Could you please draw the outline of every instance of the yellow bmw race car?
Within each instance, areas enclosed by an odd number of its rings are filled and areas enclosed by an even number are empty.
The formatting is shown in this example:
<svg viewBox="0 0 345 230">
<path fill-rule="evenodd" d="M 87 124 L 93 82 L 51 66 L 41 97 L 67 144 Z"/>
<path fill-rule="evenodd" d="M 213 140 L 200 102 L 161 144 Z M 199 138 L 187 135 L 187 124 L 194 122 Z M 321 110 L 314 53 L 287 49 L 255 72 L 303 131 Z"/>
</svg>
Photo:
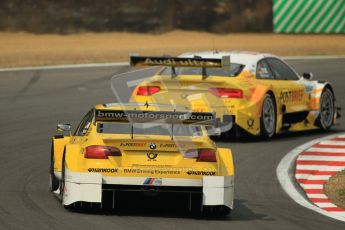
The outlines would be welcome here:
<svg viewBox="0 0 345 230">
<path fill-rule="evenodd" d="M 186 194 L 189 210 L 208 214 L 225 215 L 229 214 L 233 207 L 234 185 L 234 169 L 231 150 L 224 148 L 218 148 L 208 136 L 205 127 L 213 124 L 215 120 L 215 114 L 206 112 L 191 112 L 185 107 L 167 105 L 127 103 L 127 104 L 114 103 L 110 104 L 97 105 L 86 114 L 73 134 L 55 136 L 52 141 L 50 176 L 50 190 L 59 197 L 65 207 L 72 208 L 88 207 L 111 208 L 116 208 L 118 200 L 125 194 L 129 192 L 145 194 L 178 193 Z M 68 124 L 59 124 L 57 130 L 69 132 L 72 127 Z"/>
<path fill-rule="evenodd" d="M 308 130 L 320 128 L 326 130 L 330 129 L 335 122 L 338 115 L 334 90 L 330 82 L 312 80 L 312 73 L 300 75 L 279 57 L 269 54 L 246 52 L 201 52 L 199 53 L 189 53 L 176 57 L 153 57 L 131 56 L 131 66 L 165 66 L 155 75 L 143 81 L 134 89 L 130 101 L 144 103 L 169 103 L 191 107 L 194 112 L 215 112 L 217 117 L 217 130 L 216 135 L 221 133 L 237 136 L 241 133 L 247 133 L 269 139 L 275 134 L 285 131 L 293 131 Z"/>
</svg>

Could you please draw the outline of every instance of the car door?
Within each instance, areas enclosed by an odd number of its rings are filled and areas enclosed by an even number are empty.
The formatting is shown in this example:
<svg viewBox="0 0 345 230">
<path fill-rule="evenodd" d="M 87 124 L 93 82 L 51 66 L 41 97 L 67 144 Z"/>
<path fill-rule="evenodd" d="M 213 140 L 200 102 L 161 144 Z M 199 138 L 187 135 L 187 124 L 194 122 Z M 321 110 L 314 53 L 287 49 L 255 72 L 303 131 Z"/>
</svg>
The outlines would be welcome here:
<svg viewBox="0 0 345 230">
<path fill-rule="evenodd" d="M 282 107 L 282 111 L 285 113 L 291 113 L 307 111 L 308 109 L 307 103 L 308 97 L 305 91 L 305 86 L 300 82 L 300 78 L 296 72 L 289 66 L 281 60 L 277 58 L 267 58 L 267 62 L 273 74 L 274 78 L 276 82 L 276 87 L 279 88 L 279 95 L 276 96 L 279 98 L 279 103 Z"/>
</svg>

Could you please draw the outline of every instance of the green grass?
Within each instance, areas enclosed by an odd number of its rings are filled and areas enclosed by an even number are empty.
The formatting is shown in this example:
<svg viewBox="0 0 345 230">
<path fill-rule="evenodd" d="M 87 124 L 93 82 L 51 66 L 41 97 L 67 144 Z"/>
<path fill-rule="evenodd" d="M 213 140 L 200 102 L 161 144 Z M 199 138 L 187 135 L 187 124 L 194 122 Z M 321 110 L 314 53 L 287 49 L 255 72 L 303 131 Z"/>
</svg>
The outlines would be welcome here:
<svg viewBox="0 0 345 230">
<path fill-rule="evenodd" d="M 340 196 L 345 198 L 345 189 L 341 189 L 341 191 L 340 189 L 338 193 L 339 195 Z"/>
</svg>

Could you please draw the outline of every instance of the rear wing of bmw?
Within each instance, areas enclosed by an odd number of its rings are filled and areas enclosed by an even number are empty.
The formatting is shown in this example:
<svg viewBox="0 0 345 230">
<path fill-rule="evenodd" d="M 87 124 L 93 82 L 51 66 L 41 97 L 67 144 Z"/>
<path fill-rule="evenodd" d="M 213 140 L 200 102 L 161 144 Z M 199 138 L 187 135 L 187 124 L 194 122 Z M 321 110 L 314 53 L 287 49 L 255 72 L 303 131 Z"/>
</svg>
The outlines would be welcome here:
<svg viewBox="0 0 345 230">
<path fill-rule="evenodd" d="M 141 123 L 157 123 L 180 124 L 187 124 L 204 125 L 211 126 L 215 125 L 216 119 L 215 113 L 201 112 L 181 112 L 159 111 L 125 110 L 105 110 L 95 110 L 95 121 L 98 122 L 100 121 L 105 122 L 118 122 Z"/>
<path fill-rule="evenodd" d="M 172 78 L 176 77 L 175 67 L 189 67 L 202 68 L 202 73 L 203 77 L 207 77 L 206 68 L 221 68 L 230 69 L 230 56 L 224 56 L 220 59 L 212 58 L 203 58 L 199 56 L 194 56 L 193 58 L 177 57 L 170 57 L 138 56 L 130 56 L 130 65 L 134 67 L 142 67 L 149 66 L 147 67 L 158 66 L 164 66 L 172 68 Z"/>
</svg>

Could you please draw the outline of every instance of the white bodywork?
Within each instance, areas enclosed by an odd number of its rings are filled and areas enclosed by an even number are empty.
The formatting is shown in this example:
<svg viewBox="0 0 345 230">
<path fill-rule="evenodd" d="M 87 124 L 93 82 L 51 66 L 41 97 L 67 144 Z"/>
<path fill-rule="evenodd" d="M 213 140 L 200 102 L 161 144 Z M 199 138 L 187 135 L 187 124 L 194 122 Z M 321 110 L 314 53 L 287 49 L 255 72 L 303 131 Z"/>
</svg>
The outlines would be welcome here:
<svg viewBox="0 0 345 230">
<path fill-rule="evenodd" d="M 102 184 L 140 185 L 143 185 L 147 177 L 104 177 L 98 173 L 83 173 L 73 172 L 65 168 L 65 186 L 62 201 L 64 205 L 70 205 L 78 201 L 100 203 L 102 202 Z M 204 176 L 203 179 L 191 179 L 169 178 L 161 178 L 160 183 L 151 185 L 158 186 L 175 186 L 202 187 L 203 196 L 202 205 L 208 206 L 219 205 L 223 205 L 233 209 L 234 189 L 234 180 L 233 176 Z"/>
</svg>

